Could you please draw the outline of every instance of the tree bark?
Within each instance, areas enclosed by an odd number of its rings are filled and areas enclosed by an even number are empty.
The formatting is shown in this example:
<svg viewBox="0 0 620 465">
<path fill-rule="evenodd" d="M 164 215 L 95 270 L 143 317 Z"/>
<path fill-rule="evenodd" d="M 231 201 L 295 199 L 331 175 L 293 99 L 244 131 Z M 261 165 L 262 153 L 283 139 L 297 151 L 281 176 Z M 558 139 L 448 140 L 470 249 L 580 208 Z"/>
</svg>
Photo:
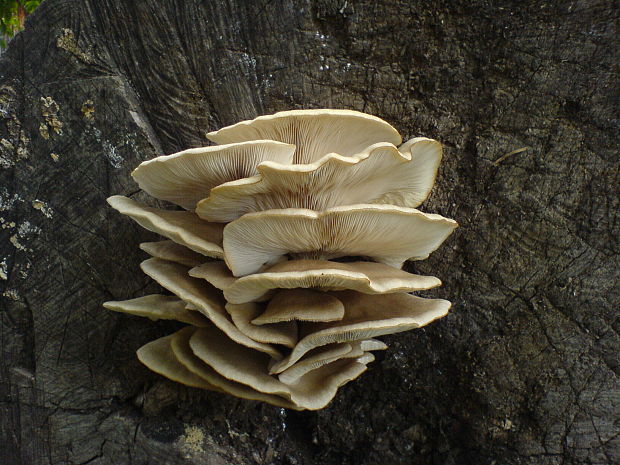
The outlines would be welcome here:
<svg viewBox="0 0 620 465">
<path fill-rule="evenodd" d="M 28 19 L 26 29 L 13 39 L 0 61 L 0 461 L 4 464 L 401 464 L 611 464 L 620 462 L 619 303 L 619 181 L 617 92 L 619 51 L 613 2 L 461 1 L 326 0 L 214 1 L 48 0 Z M 107 207 L 104 198 L 117 193 L 142 198 L 129 173 L 143 159 L 207 144 L 206 132 L 237 121 L 284 109 L 321 107 L 358 109 L 387 119 L 406 137 L 422 135 L 440 140 L 446 149 L 434 193 L 421 209 L 456 219 L 462 225 L 437 253 L 409 268 L 442 278 L 443 287 L 428 294 L 455 302 L 450 315 L 425 329 L 383 338 L 390 346 L 360 379 L 344 387 L 325 411 L 298 413 L 173 384 L 141 367 L 134 354 L 140 345 L 173 331 L 176 325 L 110 313 L 101 307 L 102 301 L 132 298 L 158 288 L 137 268 L 143 257 L 136 245 L 154 237 Z"/>
</svg>

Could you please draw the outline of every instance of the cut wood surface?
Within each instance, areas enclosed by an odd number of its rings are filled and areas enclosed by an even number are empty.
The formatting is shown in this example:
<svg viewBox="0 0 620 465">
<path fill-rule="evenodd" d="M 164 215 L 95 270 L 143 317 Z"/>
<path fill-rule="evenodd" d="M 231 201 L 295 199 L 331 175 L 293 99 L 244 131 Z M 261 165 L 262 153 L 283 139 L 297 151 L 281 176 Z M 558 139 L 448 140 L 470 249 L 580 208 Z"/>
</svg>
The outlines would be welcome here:
<svg viewBox="0 0 620 465">
<path fill-rule="evenodd" d="M 2 465 L 274 464 L 565 465 L 620 463 L 620 327 L 620 271 L 618 63 L 617 9 L 612 2 L 470 1 L 317 0 L 225 1 L 46 0 L 28 19 L 26 29 L 14 38 L 0 59 L 0 459 Z M 142 160 L 208 144 L 206 133 L 257 115 L 298 108 L 349 108 L 382 117 L 400 131 L 405 140 L 419 135 L 442 141 L 445 152 L 435 186 L 421 210 L 455 219 L 461 226 L 429 259 L 406 265 L 408 271 L 440 277 L 444 285 L 423 295 L 453 301 L 450 315 L 421 330 L 381 338 L 389 345 L 360 379 L 344 387 L 330 406 L 318 412 L 297 412 L 178 385 L 144 368 L 134 355 L 138 347 L 180 326 L 105 310 L 100 304 L 158 292 L 158 286 L 140 271 L 140 243 L 159 239 L 108 207 L 104 199 L 115 193 L 148 202 L 129 174 Z"/>
</svg>

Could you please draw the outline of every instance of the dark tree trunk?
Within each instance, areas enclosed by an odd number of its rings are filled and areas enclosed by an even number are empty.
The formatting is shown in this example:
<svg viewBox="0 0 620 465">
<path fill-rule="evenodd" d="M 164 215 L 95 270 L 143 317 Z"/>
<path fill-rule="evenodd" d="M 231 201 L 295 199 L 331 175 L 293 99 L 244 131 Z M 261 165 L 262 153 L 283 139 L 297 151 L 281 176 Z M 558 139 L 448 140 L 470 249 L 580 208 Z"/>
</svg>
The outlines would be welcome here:
<svg viewBox="0 0 620 465">
<path fill-rule="evenodd" d="M 611 464 L 620 462 L 619 297 L 620 244 L 617 85 L 618 43 L 614 2 L 470 1 L 287 1 L 48 0 L 28 19 L 26 30 L 13 39 L 0 64 L 0 463 L 5 464 L 416 464 Z M 102 301 L 134 297 L 156 288 L 139 270 L 138 242 L 153 237 L 107 207 L 105 197 L 118 193 L 141 197 L 128 174 L 142 159 L 206 144 L 205 132 L 282 108 L 351 108 L 381 116 L 407 136 L 424 135 L 444 142 L 445 154 L 437 185 L 423 210 L 455 218 L 462 226 L 429 260 L 415 264 L 419 271 L 441 277 L 445 286 L 431 293 L 454 301 L 453 313 L 425 329 L 384 338 L 390 347 L 362 378 L 342 389 L 331 406 L 320 412 L 298 413 L 176 385 L 142 368 L 134 353 L 141 344 L 172 331 L 175 325 L 115 314 L 101 308 Z"/>
</svg>

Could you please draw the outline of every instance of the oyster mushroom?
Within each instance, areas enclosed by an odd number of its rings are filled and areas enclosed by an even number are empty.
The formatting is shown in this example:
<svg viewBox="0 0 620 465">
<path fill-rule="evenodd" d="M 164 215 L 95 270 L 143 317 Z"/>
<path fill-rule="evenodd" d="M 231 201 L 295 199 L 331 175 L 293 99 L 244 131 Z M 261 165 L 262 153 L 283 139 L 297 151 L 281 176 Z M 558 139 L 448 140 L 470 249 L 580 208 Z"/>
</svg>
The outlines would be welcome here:
<svg viewBox="0 0 620 465">
<path fill-rule="evenodd" d="M 387 142 L 397 145 L 401 143 L 401 138 L 397 130 L 380 118 L 359 112 L 348 110 L 317 109 L 315 110 L 295 110 L 278 112 L 272 115 L 260 116 L 252 120 L 237 123 L 206 134 L 209 139 L 219 144 L 226 144 L 245 141 L 262 140 L 273 140 L 295 145 L 294 164 L 313 163 L 329 153 L 337 153 L 344 156 L 352 156 L 361 152 L 370 145 L 380 142 Z"/>
<path fill-rule="evenodd" d="M 309 289 L 298 288 L 296 289 L 285 289 L 277 291 L 266 304 L 263 312 L 253 319 L 252 323 L 256 325 L 263 325 L 295 320 L 316 322 L 319 321 L 335 321 L 344 318 L 344 306 L 338 299 L 326 293 Z"/>
<path fill-rule="evenodd" d="M 356 206 L 337 207 L 320 212 L 302 209 L 270 210 L 247 214 L 225 226 L 223 243 L 225 262 L 235 276 L 243 276 L 258 272 L 263 266 L 272 264 L 286 254 L 304 258 L 326 259 L 347 256 L 367 256 L 376 261 L 398 268 L 407 260 L 423 260 L 444 241 L 457 225 L 456 221 L 434 214 L 426 214 L 414 209 L 389 205 L 354 205 Z"/>
<path fill-rule="evenodd" d="M 233 303 L 240 303 L 263 300 L 272 296 L 271 290 L 282 289 L 311 288 L 324 290 L 341 289 L 349 289 L 368 294 L 408 292 L 430 289 L 441 285 L 441 281 L 436 277 L 412 274 L 381 263 L 371 262 L 353 262 L 345 263 L 323 260 L 309 260 L 301 259 L 281 262 L 262 271 L 236 279 L 222 261 L 205 263 L 189 270 L 191 276 L 204 279 L 219 289 L 223 290 L 226 300 Z"/>
<path fill-rule="evenodd" d="M 446 315 L 451 305 L 448 301 L 440 299 L 427 299 L 404 293 L 377 295 L 366 295 L 351 291 L 343 291 L 332 293 L 345 305 L 345 318 L 336 322 L 306 324 L 305 328 L 300 329 L 300 340 L 287 357 L 273 364 L 270 369 L 270 373 L 280 373 L 290 367 L 309 351 L 317 347 L 337 342 L 345 342 L 368 339 L 377 336 L 396 333 L 425 326 L 436 319 Z M 303 336 L 304 331 L 307 335 Z"/>
<path fill-rule="evenodd" d="M 230 222 L 247 213 L 265 210 L 289 208 L 304 208 L 314 210 L 323 210 L 337 206 L 369 203 L 388 204 L 409 207 L 417 207 L 427 198 L 433 185 L 441 156 L 441 144 L 431 139 L 416 138 L 406 144 L 406 150 L 404 154 L 392 144 L 382 142 L 371 146 L 355 156 L 347 157 L 337 154 L 329 154 L 314 163 L 305 165 L 287 165 L 271 162 L 265 162 L 258 166 L 259 175 L 222 184 L 212 189 L 209 197 L 197 203 L 196 212 L 204 220 L 216 222 Z"/>
<path fill-rule="evenodd" d="M 291 164 L 295 146 L 270 140 L 258 140 L 254 141 L 190 149 L 175 154 L 157 157 L 142 163 L 133 171 L 132 176 L 144 191 L 156 198 L 172 202 L 188 210 L 194 210 L 197 202 L 208 196 L 212 188 L 226 182 L 255 175 L 257 166 L 262 162 L 268 161 L 284 164 Z"/>
<path fill-rule="evenodd" d="M 316 409 L 324 407 L 334 396 L 338 388 L 345 383 L 357 377 L 367 369 L 365 365 L 352 360 L 342 359 L 323 366 L 300 377 L 295 384 L 288 385 L 269 375 L 268 370 L 269 359 L 266 355 L 235 343 L 223 333 L 214 327 L 199 328 L 190 339 L 190 346 L 194 354 L 220 374 L 230 380 L 247 385 L 263 393 L 278 395 L 290 400 L 300 407 L 308 409 Z"/>
<path fill-rule="evenodd" d="M 204 255 L 197 253 L 186 247 L 169 240 L 164 241 L 150 242 L 144 242 L 139 245 L 140 249 L 147 253 L 153 257 L 159 258 L 191 267 L 196 267 L 204 263 L 207 259 Z"/>
<path fill-rule="evenodd" d="M 340 386 L 360 375 L 374 359 L 372 351 L 386 349 L 386 345 L 372 337 L 418 328 L 447 314 L 451 303 L 440 299 L 425 299 L 407 293 L 441 285 L 438 278 L 408 273 L 400 269 L 406 259 L 424 259 L 441 244 L 457 225 L 453 220 L 415 210 L 430 192 L 441 156 L 441 144 L 428 138 L 414 138 L 402 144 L 397 130 L 379 118 L 349 110 L 294 110 L 245 121 L 210 133 L 207 137 L 221 145 L 184 151 L 142 163 L 132 174 L 142 189 L 156 198 L 172 202 L 189 211 L 167 210 L 147 206 L 118 195 L 107 199 L 111 206 L 146 228 L 167 238 L 139 245 L 151 258 L 140 264 L 143 271 L 173 295 L 150 295 L 103 305 L 110 310 L 157 319 L 174 319 L 190 326 L 139 348 L 138 357 L 151 370 L 179 383 L 299 410 L 324 408 Z M 330 260 L 347 256 L 347 263 Z"/>
<path fill-rule="evenodd" d="M 153 320 L 163 319 L 168 320 L 175 320 L 199 327 L 205 326 L 209 321 L 207 318 L 197 311 L 188 310 L 185 302 L 175 296 L 168 296 L 156 294 L 123 301 L 110 301 L 103 304 L 106 309 L 138 316 L 147 317 Z"/>
<path fill-rule="evenodd" d="M 276 359 L 282 358 L 281 354 L 274 346 L 256 341 L 247 336 L 234 325 L 225 309 L 225 302 L 220 291 L 202 281 L 191 277 L 187 274 L 188 268 L 178 264 L 155 258 L 151 258 L 141 263 L 142 270 L 162 286 L 186 302 L 193 305 L 219 328 L 237 343 L 267 354 Z"/>
<path fill-rule="evenodd" d="M 170 211 L 146 206 L 124 196 L 112 196 L 107 199 L 108 203 L 119 212 L 130 217 L 147 230 L 157 233 L 198 253 L 211 257 L 222 258 L 223 252 L 221 245 L 222 241 L 223 224 L 205 222 L 192 212 L 186 211 Z"/>
</svg>

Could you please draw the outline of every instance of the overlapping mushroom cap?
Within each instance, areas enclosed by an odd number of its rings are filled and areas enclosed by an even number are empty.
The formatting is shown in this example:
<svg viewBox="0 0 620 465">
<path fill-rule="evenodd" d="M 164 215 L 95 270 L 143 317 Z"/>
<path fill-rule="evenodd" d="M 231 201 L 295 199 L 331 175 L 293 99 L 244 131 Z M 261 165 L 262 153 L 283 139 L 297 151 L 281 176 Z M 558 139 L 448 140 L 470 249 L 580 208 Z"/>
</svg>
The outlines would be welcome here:
<svg viewBox="0 0 620 465">
<path fill-rule="evenodd" d="M 143 162 L 132 174 L 142 189 L 156 198 L 176 204 L 185 210 L 152 208 L 122 196 L 109 197 L 109 205 L 167 240 L 140 244 L 140 248 L 153 257 L 142 262 L 141 269 L 173 295 L 149 295 L 130 300 L 104 303 L 106 308 L 153 319 L 172 319 L 188 324 L 179 332 L 152 342 L 139 349 L 138 358 L 153 371 L 180 383 L 295 409 L 319 409 L 328 404 L 340 386 L 360 375 L 374 358 L 371 351 L 387 348 L 373 337 L 419 328 L 447 314 L 451 303 L 440 299 L 425 299 L 408 293 L 439 286 L 439 278 L 410 274 L 401 269 L 403 261 L 424 259 L 440 245 L 458 225 L 452 220 L 416 210 L 430 193 L 441 157 L 441 145 L 431 139 L 415 138 L 401 145 L 401 137 L 393 127 L 377 117 L 349 110 L 299 110 L 282 112 L 229 126 L 207 135 L 213 141 L 222 145 L 193 149 Z"/>
</svg>

